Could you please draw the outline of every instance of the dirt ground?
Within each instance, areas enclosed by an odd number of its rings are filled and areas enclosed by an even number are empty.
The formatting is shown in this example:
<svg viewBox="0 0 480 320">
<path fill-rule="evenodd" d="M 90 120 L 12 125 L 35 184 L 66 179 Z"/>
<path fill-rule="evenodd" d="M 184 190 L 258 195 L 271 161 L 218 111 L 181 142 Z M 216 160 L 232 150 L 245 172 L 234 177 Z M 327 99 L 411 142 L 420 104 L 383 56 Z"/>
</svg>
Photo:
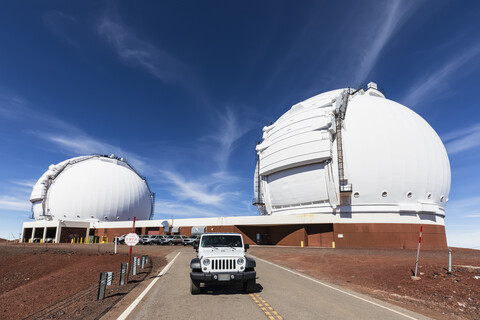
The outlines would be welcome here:
<svg viewBox="0 0 480 320">
<path fill-rule="evenodd" d="M 411 280 L 412 271 L 415 267 L 416 250 L 378 250 L 303 248 L 273 247 L 253 247 L 248 251 L 256 256 L 304 273 L 316 278 L 325 280 L 339 285 L 403 307 L 436 319 L 480 319 L 480 279 L 476 279 L 475 275 L 480 277 L 480 269 L 465 267 L 470 266 L 480 267 L 480 250 L 459 249 L 453 248 L 452 261 L 452 273 L 448 274 L 448 251 L 421 251 L 418 274 L 422 279 L 417 281 Z"/>
<path fill-rule="evenodd" d="M 120 263 L 128 261 L 128 246 L 119 246 L 118 256 L 113 254 L 113 245 L 24 244 L 0 243 L 0 319 L 98 319 L 108 311 L 142 280 L 155 276 L 166 263 L 165 256 L 177 248 L 166 246 L 135 246 L 134 255 L 148 254 L 152 263 L 131 278 L 127 286 L 118 286 Z M 419 267 L 420 281 L 412 281 L 410 277 L 415 265 L 416 250 L 375 250 L 304 248 L 252 246 L 249 253 L 320 279 L 363 293 L 437 319 L 480 319 L 480 279 L 475 279 L 480 273 L 480 269 L 465 266 L 480 267 L 480 250 L 453 249 L 453 272 L 448 274 L 448 251 L 421 251 Z M 112 286 L 107 287 L 105 300 L 96 300 L 100 271 L 114 271 Z"/>
<path fill-rule="evenodd" d="M 138 245 L 134 251 L 134 255 L 148 254 L 151 262 L 135 276 L 130 276 L 128 285 L 120 286 L 119 282 L 120 264 L 128 261 L 128 246 L 119 246 L 117 255 L 113 254 L 114 249 L 113 245 L 101 245 L 39 244 L 21 244 L 1 243 L 0 248 L 0 319 L 96 319 L 104 314 L 135 286 L 141 281 L 154 274 L 166 264 L 165 255 L 175 249 L 170 247 L 146 248 Z M 107 287 L 104 300 L 97 300 L 98 285 L 100 272 L 110 272 L 114 272 L 113 284 Z"/>
</svg>

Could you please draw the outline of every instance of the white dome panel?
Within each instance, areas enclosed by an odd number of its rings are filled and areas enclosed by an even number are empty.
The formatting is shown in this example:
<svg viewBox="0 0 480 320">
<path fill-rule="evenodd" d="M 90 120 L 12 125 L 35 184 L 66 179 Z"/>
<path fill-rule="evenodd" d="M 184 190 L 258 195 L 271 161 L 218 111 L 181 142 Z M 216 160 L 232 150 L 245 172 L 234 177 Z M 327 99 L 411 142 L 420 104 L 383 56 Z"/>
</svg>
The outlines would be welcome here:
<svg viewBox="0 0 480 320">
<path fill-rule="evenodd" d="M 439 208 L 445 208 L 445 201 L 440 201 L 441 195 L 448 195 L 450 184 L 450 168 L 447 155 L 443 144 L 438 136 L 425 120 L 409 109 L 391 100 L 364 95 L 353 98 L 349 103 L 345 119 L 343 137 L 345 172 L 348 179 L 353 186 L 354 193 L 358 192 L 358 197 L 352 197 L 352 204 L 376 203 L 413 204 L 421 203 L 435 205 Z"/>
<path fill-rule="evenodd" d="M 35 198 L 34 213 L 35 219 L 60 220 L 89 220 L 114 221 L 131 220 L 135 215 L 139 221 L 150 219 L 152 208 L 152 195 L 146 181 L 141 177 L 125 162 L 116 158 L 109 158 L 101 156 L 92 156 L 71 159 L 49 169 L 37 183 L 32 194 L 31 201 Z M 43 199 L 38 199 L 41 194 L 41 186 L 46 194 Z M 54 167 L 59 170 L 53 172 Z"/>
<path fill-rule="evenodd" d="M 325 164 L 321 163 L 318 164 L 308 165 L 294 168 L 272 174 L 268 176 L 269 194 L 270 205 L 275 209 L 280 209 L 284 206 L 301 205 L 310 205 L 316 202 L 326 201 L 328 205 L 328 197 Z"/>
</svg>

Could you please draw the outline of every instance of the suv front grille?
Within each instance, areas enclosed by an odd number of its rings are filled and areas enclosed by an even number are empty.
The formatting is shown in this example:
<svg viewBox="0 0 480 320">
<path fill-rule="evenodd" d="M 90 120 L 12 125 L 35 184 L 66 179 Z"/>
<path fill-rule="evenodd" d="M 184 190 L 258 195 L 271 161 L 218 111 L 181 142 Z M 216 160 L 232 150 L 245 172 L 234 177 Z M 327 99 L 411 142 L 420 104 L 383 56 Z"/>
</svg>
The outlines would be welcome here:
<svg viewBox="0 0 480 320">
<path fill-rule="evenodd" d="M 211 263 L 212 263 L 211 269 L 212 271 L 227 270 L 235 270 L 236 268 L 236 259 L 212 259 Z"/>
</svg>

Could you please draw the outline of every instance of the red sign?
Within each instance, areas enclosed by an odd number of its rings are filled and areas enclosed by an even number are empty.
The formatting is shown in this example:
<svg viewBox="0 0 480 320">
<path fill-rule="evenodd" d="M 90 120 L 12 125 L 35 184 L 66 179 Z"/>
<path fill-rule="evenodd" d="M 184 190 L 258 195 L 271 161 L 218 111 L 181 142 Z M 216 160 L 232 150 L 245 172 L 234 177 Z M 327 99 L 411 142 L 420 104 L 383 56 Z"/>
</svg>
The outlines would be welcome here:
<svg viewBox="0 0 480 320">
<path fill-rule="evenodd" d="M 125 244 L 127 244 L 129 246 L 135 246 L 139 241 L 139 236 L 135 233 L 130 233 L 125 236 Z"/>
</svg>

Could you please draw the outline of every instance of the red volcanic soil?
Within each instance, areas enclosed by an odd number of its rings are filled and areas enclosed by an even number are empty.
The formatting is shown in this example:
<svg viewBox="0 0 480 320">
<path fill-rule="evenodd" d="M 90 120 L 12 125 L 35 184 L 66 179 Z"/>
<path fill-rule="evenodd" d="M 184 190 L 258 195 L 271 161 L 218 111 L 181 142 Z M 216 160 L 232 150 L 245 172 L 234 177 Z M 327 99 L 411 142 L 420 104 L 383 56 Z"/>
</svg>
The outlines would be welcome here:
<svg viewBox="0 0 480 320">
<path fill-rule="evenodd" d="M 480 273 L 480 269 L 465 266 L 480 266 L 480 250 L 453 249 L 453 272 L 448 274 L 448 251 L 421 251 L 419 267 L 420 281 L 412 281 L 410 277 L 415 266 L 416 250 L 388 250 L 340 249 L 252 246 L 248 253 L 279 264 L 319 279 L 345 287 L 406 308 L 436 319 L 480 319 L 480 279 L 475 279 Z M 148 254 L 152 262 L 136 276 L 131 276 L 129 285 L 118 286 L 120 263 L 127 261 L 128 247 L 119 245 L 119 255 L 113 255 L 113 245 L 65 244 L 23 244 L 1 243 L 0 248 L 0 319 L 33 319 L 41 317 L 48 319 L 97 319 L 107 312 L 142 280 L 152 278 L 166 263 L 165 256 L 176 248 L 169 246 L 135 246 L 134 255 Z M 107 287 L 105 300 L 96 301 L 99 276 L 100 271 L 114 271 L 113 286 Z"/>
<path fill-rule="evenodd" d="M 418 274 L 422 279 L 414 282 L 410 277 L 415 267 L 416 250 L 378 250 L 356 249 L 295 248 L 281 247 L 255 247 L 250 248 L 249 253 L 263 259 L 276 263 L 303 273 L 374 297 L 400 306 L 436 319 L 480 319 L 480 279 L 476 279 L 475 275 L 480 277 L 480 268 L 470 268 L 464 266 L 473 266 L 480 267 L 480 250 L 453 248 L 452 263 L 452 274 L 448 273 L 448 251 L 421 251 L 420 256 Z"/>
<path fill-rule="evenodd" d="M 44 318 L 69 319 L 96 319 L 106 312 L 141 281 L 149 277 L 151 273 L 155 272 L 166 264 L 165 256 L 173 248 L 150 248 L 149 255 L 151 262 L 135 276 L 130 276 L 128 285 L 119 286 L 119 273 L 121 263 L 128 260 L 128 247 L 119 245 L 119 254 L 113 254 L 113 245 L 77 244 L 79 245 L 61 244 L 1 244 L 0 249 L 0 319 Z M 110 272 L 114 272 L 112 286 L 107 286 L 105 300 L 97 300 L 98 285 L 100 272 Z M 145 254 L 146 248 L 133 249 L 135 255 Z"/>
</svg>

